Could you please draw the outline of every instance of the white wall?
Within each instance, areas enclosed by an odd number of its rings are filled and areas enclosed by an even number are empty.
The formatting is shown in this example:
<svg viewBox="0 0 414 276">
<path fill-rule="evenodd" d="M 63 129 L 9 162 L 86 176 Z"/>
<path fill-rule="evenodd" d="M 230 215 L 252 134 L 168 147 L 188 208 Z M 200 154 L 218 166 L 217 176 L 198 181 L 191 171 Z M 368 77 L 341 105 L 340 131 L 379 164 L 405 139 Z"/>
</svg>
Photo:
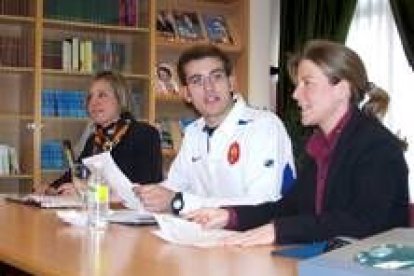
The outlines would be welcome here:
<svg viewBox="0 0 414 276">
<path fill-rule="evenodd" d="M 249 65 L 249 97 L 248 101 L 252 106 L 270 108 L 271 99 L 270 95 L 271 83 L 269 72 L 270 65 L 277 66 L 279 46 L 279 40 L 278 36 L 279 32 L 279 25 L 278 21 L 279 15 L 279 0 L 262 0 L 258 1 L 250 0 L 250 41 L 249 46 L 250 50 Z"/>
</svg>

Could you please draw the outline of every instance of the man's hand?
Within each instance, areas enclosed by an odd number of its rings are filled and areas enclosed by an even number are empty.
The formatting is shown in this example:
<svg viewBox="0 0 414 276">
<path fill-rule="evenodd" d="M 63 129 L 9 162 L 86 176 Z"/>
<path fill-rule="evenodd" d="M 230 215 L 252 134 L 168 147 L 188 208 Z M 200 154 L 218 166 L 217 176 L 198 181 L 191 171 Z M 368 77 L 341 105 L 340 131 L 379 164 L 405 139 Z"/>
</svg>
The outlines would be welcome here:
<svg viewBox="0 0 414 276">
<path fill-rule="evenodd" d="M 43 195 L 51 195 L 55 196 L 60 195 L 72 195 L 76 193 L 76 191 L 72 183 L 65 183 L 55 188 L 54 187 L 47 185 L 43 185 L 40 187 L 36 188 L 33 192 L 34 194 Z"/>
<path fill-rule="evenodd" d="M 175 194 L 175 192 L 164 187 L 158 184 L 151 185 L 137 185 L 132 189 L 135 193 L 140 199 L 145 209 L 151 212 L 170 212 L 171 210 L 170 203 Z"/>
</svg>

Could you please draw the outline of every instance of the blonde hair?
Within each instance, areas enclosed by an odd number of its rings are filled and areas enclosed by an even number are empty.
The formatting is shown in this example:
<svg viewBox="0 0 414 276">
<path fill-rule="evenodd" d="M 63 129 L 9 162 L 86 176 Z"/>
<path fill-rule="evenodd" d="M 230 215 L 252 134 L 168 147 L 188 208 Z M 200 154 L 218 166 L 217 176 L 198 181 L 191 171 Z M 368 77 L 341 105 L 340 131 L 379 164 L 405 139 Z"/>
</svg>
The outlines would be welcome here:
<svg viewBox="0 0 414 276">
<path fill-rule="evenodd" d="M 92 82 L 103 80 L 107 81 L 113 89 L 115 96 L 118 102 L 120 113 L 130 112 L 131 108 L 131 93 L 128 87 L 127 82 L 124 77 L 120 74 L 116 72 L 112 71 L 99 71 L 93 76 Z"/>
<path fill-rule="evenodd" d="M 390 100 L 389 96 L 384 90 L 374 85 L 373 86 L 367 93 L 368 100 L 366 102 L 362 107 L 363 112 L 364 112 L 368 115 L 373 117 L 374 116 L 378 118 L 381 122 L 384 117 L 388 109 L 389 102 Z"/>
</svg>

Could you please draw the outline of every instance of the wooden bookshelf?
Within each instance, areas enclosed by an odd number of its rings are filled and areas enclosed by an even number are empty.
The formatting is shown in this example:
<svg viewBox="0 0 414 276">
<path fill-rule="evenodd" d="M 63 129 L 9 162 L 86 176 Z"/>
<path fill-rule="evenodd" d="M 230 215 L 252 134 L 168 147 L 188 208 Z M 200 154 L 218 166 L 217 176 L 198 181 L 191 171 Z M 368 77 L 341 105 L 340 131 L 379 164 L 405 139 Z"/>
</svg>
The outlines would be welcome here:
<svg viewBox="0 0 414 276">
<path fill-rule="evenodd" d="M 134 94 L 138 119 L 156 125 L 157 120 L 164 118 L 175 120 L 191 117 L 196 118 L 198 114 L 178 95 L 161 95 L 154 89 L 155 85 L 156 63 L 165 60 L 174 64 L 182 50 L 197 43 L 205 44 L 209 43 L 203 26 L 204 39 L 196 42 L 179 40 L 171 41 L 159 38 L 156 28 L 156 20 L 159 9 L 193 12 L 200 16 L 203 12 L 224 15 L 229 24 L 235 42 L 230 45 L 218 45 L 230 55 L 235 64 L 235 72 L 241 92 L 246 95 L 247 91 L 248 37 L 248 0 L 217 1 L 167 0 L 137 0 L 135 9 L 125 18 L 121 17 L 121 13 L 114 11 L 109 12 L 108 5 L 116 5 L 119 1 L 98 0 L 0 0 L 4 5 L 0 5 L 0 37 L 10 37 L 10 42 L 3 40 L 9 52 L 13 54 L 13 60 L 0 61 L 0 96 L 3 100 L 0 104 L 0 144 L 5 144 L 16 149 L 20 168 L 20 172 L 12 175 L 0 175 L 0 192 L 27 191 L 56 177 L 63 170 L 42 168 L 42 145 L 44 141 L 68 139 L 75 145 L 88 123 L 88 118 L 49 116 L 43 114 L 42 92 L 46 89 L 68 91 L 87 91 L 90 80 L 96 68 L 88 71 L 84 68 L 64 69 L 59 54 L 62 50 L 64 40 L 92 43 L 111 45 L 115 59 L 123 59 L 119 64 L 109 64 L 109 66 L 119 66 L 121 72 L 126 78 Z M 169 163 L 175 156 L 177 147 L 163 150 L 164 158 Z M 79 20 L 71 17 L 81 7 L 87 12 L 79 16 Z M 104 14 L 108 12 L 120 17 L 113 20 Z M 94 18 L 95 14 L 103 14 L 105 18 Z M 62 16 L 69 8 L 71 16 Z M 52 59 L 53 63 L 42 63 L 47 59 Z"/>
</svg>

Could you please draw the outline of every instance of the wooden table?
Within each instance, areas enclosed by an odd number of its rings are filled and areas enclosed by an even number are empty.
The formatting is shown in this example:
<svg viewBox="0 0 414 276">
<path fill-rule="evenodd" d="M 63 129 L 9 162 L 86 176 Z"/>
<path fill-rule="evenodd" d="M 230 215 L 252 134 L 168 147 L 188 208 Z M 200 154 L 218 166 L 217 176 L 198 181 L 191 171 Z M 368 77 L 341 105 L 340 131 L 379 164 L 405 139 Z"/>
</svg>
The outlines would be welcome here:
<svg viewBox="0 0 414 276">
<path fill-rule="evenodd" d="M 269 252 L 274 248 L 270 246 L 251 248 L 214 248 L 204 249 L 180 246 L 167 243 L 150 233 L 155 227 L 142 227 L 127 226 L 112 224 L 104 233 L 94 232 L 83 228 L 63 224 L 56 216 L 53 210 L 43 210 L 0 200 L 0 261 L 32 274 L 41 275 L 185 275 L 194 275 L 198 276 L 207 275 L 296 275 L 296 261 L 287 259 L 271 257 Z"/>
</svg>

